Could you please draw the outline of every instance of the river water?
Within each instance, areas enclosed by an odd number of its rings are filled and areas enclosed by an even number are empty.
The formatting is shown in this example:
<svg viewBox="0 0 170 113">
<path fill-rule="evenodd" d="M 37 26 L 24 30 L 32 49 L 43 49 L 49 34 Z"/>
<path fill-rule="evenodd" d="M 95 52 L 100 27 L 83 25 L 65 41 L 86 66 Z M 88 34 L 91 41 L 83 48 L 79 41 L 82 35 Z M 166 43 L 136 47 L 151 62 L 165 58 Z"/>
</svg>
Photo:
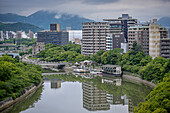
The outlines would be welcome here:
<svg viewBox="0 0 170 113">
<path fill-rule="evenodd" d="M 133 112 L 134 105 L 135 106 L 141 102 L 143 102 L 145 97 L 152 91 L 152 88 L 144 84 L 138 82 L 126 80 L 127 79 L 116 77 L 117 78 L 105 77 L 98 77 L 97 79 L 91 80 L 84 80 L 83 82 L 79 80 L 72 80 L 76 78 L 75 77 L 71 78 L 72 77 L 65 77 L 63 81 L 60 77 L 53 77 L 45 80 L 41 88 L 40 88 L 32 95 L 21 101 L 9 109 L 8 113 L 20 113 L 18 112 L 25 113 L 129 113 Z"/>
</svg>

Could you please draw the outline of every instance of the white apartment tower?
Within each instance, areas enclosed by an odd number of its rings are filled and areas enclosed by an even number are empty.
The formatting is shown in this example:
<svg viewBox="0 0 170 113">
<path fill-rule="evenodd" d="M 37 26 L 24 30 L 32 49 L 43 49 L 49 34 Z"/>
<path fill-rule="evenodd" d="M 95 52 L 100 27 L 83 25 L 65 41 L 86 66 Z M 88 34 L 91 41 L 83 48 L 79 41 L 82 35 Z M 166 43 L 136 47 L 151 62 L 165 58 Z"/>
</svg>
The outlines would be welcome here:
<svg viewBox="0 0 170 113">
<path fill-rule="evenodd" d="M 153 23 L 149 25 L 149 54 L 152 58 L 153 59 L 160 56 L 160 38 L 159 25 L 157 23 L 157 19 L 153 19 Z"/>
</svg>

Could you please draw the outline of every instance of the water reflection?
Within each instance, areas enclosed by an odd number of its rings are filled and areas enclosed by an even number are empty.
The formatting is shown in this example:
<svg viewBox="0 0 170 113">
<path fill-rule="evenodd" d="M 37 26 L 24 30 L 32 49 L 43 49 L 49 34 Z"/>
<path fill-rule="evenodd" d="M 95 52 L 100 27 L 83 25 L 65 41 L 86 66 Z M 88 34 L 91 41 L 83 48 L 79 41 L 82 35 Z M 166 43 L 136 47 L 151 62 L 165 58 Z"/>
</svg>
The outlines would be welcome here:
<svg viewBox="0 0 170 113">
<path fill-rule="evenodd" d="M 34 94 L 30 95 L 23 100 L 19 101 L 18 103 L 13 106 L 10 107 L 10 108 L 3 112 L 1 113 L 20 113 L 20 112 L 30 108 L 34 108 L 34 104 L 38 102 L 41 98 L 42 93 L 43 89 L 43 86 L 39 88 Z"/>
<path fill-rule="evenodd" d="M 122 82 L 122 78 L 120 77 L 111 77 L 113 78 L 107 77 L 102 77 L 101 83 L 104 84 L 104 83 L 117 86 L 121 86 Z"/>
<path fill-rule="evenodd" d="M 83 107 L 88 110 L 91 111 L 110 110 L 111 105 L 112 106 L 119 105 L 124 106 L 128 106 L 128 112 L 131 113 L 134 111 L 133 106 L 132 99 L 131 101 L 130 96 L 126 96 L 128 95 L 121 93 L 123 92 L 117 94 L 115 93 L 109 93 L 109 90 L 104 91 L 98 88 L 91 80 L 91 82 L 87 82 L 87 81 L 82 83 L 83 93 Z M 101 79 L 101 83 L 102 83 L 104 88 L 107 84 L 108 87 L 108 84 L 110 88 L 117 87 L 121 88 L 122 82 L 122 78 L 120 77 L 102 77 Z M 115 91 L 116 93 L 116 90 Z"/>
<path fill-rule="evenodd" d="M 43 91 L 42 93 L 42 88 L 29 98 L 15 105 L 9 113 L 18 113 L 22 111 L 22 112 L 29 113 L 57 113 L 55 112 L 67 113 L 71 112 L 76 113 L 87 113 L 91 112 L 100 113 L 106 112 L 105 113 L 129 113 L 133 112 L 133 106 L 135 106 L 141 102 L 145 100 L 144 99 L 149 93 L 152 89 L 152 88 L 141 83 L 139 83 L 121 78 L 122 77 L 110 77 L 106 76 L 102 77 L 95 77 L 92 75 L 86 75 L 88 74 L 82 75 L 81 74 L 76 76 L 74 75 L 56 75 L 49 77 L 45 78 Z"/>
<path fill-rule="evenodd" d="M 56 79 L 58 80 L 54 79 L 52 80 L 51 81 L 51 89 L 54 89 L 61 88 L 61 79 Z"/>
<path fill-rule="evenodd" d="M 110 106 L 108 102 L 107 101 L 106 94 L 108 94 L 104 91 L 98 89 L 96 85 L 92 85 L 94 84 L 91 82 L 84 82 L 83 84 L 82 82 L 83 94 L 83 107 L 88 110 L 90 111 L 103 110 L 109 110 L 110 108 Z"/>
</svg>

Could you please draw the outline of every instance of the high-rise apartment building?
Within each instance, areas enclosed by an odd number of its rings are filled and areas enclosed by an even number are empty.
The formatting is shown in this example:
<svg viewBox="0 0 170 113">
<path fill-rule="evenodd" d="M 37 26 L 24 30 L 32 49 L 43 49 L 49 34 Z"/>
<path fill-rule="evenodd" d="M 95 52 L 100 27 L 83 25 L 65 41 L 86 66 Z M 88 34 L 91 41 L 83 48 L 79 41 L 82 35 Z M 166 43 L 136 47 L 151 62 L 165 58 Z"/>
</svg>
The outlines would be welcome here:
<svg viewBox="0 0 170 113">
<path fill-rule="evenodd" d="M 128 31 L 128 47 L 129 51 L 131 49 L 134 42 L 135 40 L 139 46 L 140 44 L 142 48 L 146 55 L 149 55 L 149 26 L 132 26 L 134 27 L 130 27 Z"/>
<path fill-rule="evenodd" d="M 160 51 L 161 57 L 167 58 L 165 59 L 170 59 L 170 38 L 166 38 L 159 40 L 161 41 L 160 43 L 160 47 L 161 47 L 160 49 L 161 53 Z"/>
<path fill-rule="evenodd" d="M 64 31 L 62 31 L 54 30 L 56 28 L 53 29 L 53 23 L 52 26 L 51 30 L 52 28 L 52 30 L 48 31 L 47 30 L 45 31 L 41 31 L 37 33 L 37 41 L 40 42 L 44 42 L 46 44 L 50 43 L 53 44 L 61 46 L 62 45 L 67 45 L 69 43 L 68 36 L 68 32 Z"/>
<path fill-rule="evenodd" d="M 170 27 L 168 30 L 168 36 L 170 39 Z"/>
<path fill-rule="evenodd" d="M 113 34 L 118 34 L 123 33 L 124 37 L 126 40 L 127 43 L 128 39 L 128 29 L 130 26 L 134 26 L 137 25 L 137 19 L 134 19 L 127 14 L 122 14 L 122 17 L 120 17 L 117 19 L 105 19 L 103 20 L 109 22 L 110 28 L 110 33 Z"/>
<path fill-rule="evenodd" d="M 109 34 L 109 23 L 105 22 L 86 22 L 88 23 L 83 23 L 82 36 L 82 54 L 85 55 L 92 55 L 101 50 L 106 50 L 106 36 L 108 32 Z"/>
<path fill-rule="evenodd" d="M 153 59 L 154 58 L 158 56 L 160 56 L 160 40 L 168 37 L 168 33 L 166 28 L 162 26 L 159 26 L 156 22 L 156 20 L 154 20 L 152 24 L 146 25 L 134 26 L 129 28 L 128 31 L 128 46 L 129 50 L 131 49 L 134 42 L 135 40 L 139 46 L 140 44 L 142 48 L 146 55 L 150 55 Z"/>
<path fill-rule="evenodd" d="M 59 24 L 53 23 L 55 24 L 50 24 L 50 31 L 60 31 L 60 24 Z"/>
<path fill-rule="evenodd" d="M 159 25 L 158 26 L 157 21 L 158 20 L 154 19 L 152 24 L 149 25 L 149 54 L 153 59 L 160 56 L 160 38 Z"/>
</svg>

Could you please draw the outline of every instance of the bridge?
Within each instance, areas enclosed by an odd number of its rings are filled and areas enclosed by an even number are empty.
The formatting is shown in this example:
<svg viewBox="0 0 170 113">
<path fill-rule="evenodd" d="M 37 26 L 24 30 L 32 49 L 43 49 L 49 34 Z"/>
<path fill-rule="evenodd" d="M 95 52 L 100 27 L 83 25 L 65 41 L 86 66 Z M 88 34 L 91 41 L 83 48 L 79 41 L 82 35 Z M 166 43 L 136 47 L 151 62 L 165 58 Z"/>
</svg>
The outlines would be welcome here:
<svg viewBox="0 0 170 113">
<path fill-rule="evenodd" d="M 62 69 L 65 65 L 69 64 L 65 62 L 54 62 L 40 61 L 38 58 L 37 60 L 31 59 L 28 58 L 29 55 L 27 55 L 22 58 L 22 62 L 25 62 L 29 64 L 41 65 L 43 69 L 44 68 L 52 68 L 53 70 L 57 68 L 58 69 Z"/>
<path fill-rule="evenodd" d="M 17 56 L 19 56 L 19 53 L 15 53 L 9 52 L 10 53 L 2 52 L 0 50 L 0 55 L 3 55 L 8 54 L 8 55 L 13 57 L 14 58 Z"/>
<path fill-rule="evenodd" d="M 42 76 L 51 75 L 65 75 L 69 73 L 65 73 L 63 72 L 61 73 L 42 73 Z"/>
</svg>

